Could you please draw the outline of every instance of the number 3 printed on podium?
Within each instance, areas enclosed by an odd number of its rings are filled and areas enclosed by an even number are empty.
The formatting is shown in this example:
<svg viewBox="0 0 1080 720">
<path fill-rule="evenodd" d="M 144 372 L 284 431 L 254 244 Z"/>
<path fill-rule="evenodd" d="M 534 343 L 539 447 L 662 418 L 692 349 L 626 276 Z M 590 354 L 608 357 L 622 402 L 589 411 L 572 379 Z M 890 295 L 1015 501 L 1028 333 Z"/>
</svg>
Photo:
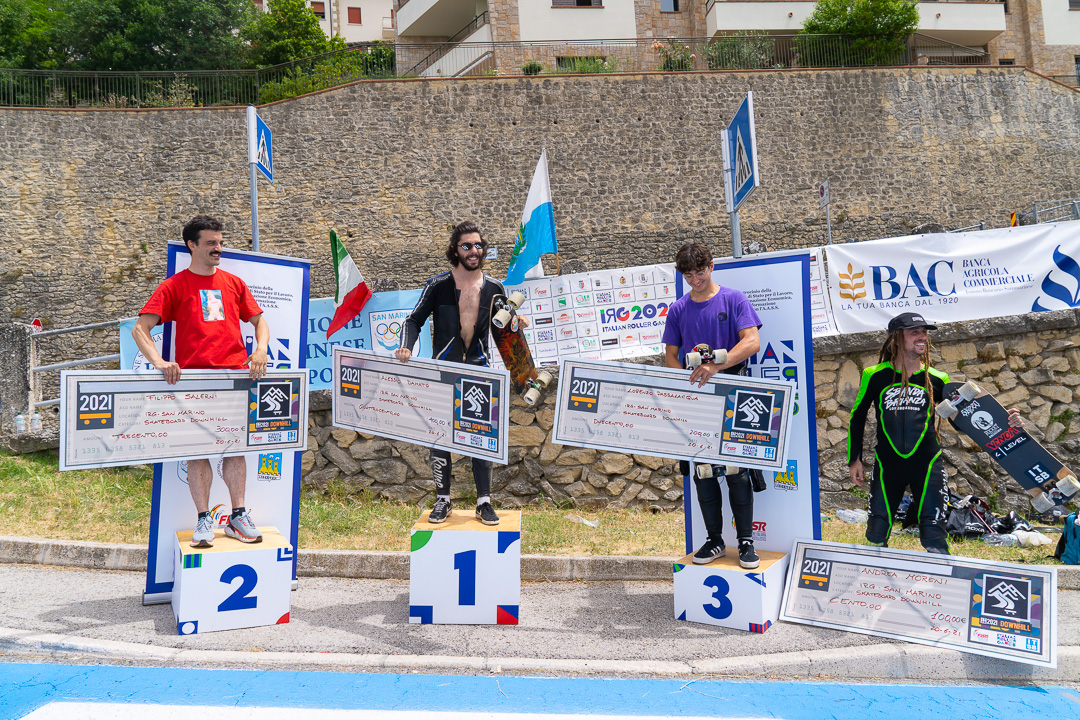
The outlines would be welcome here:
<svg viewBox="0 0 1080 720">
<path fill-rule="evenodd" d="M 256 587 L 258 580 L 258 576 L 255 569 L 248 565 L 241 564 L 228 567 L 222 574 L 220 580 L 224 584 L 231 585 L 233 581 L 239 577 L 242 581 L 240 586 L 227 598 L 217 608 L 219 612 L 238 610 L 255 609 L 257 605 L 257 596 L 248 596 Z"/>
<path fill-rule="evenodd" d="M 703 608 L 708 615 L 718 620 L 726 619 L 732 614 L 733 608 L 731 601 L 727 597 L 730 587 L 727 581 L 719 575 L 711 575 L 704 582 L 704 587 L 713 589 L 714 591 L 711 596 L 719 604 L 704 604 Z"/>
</svg>

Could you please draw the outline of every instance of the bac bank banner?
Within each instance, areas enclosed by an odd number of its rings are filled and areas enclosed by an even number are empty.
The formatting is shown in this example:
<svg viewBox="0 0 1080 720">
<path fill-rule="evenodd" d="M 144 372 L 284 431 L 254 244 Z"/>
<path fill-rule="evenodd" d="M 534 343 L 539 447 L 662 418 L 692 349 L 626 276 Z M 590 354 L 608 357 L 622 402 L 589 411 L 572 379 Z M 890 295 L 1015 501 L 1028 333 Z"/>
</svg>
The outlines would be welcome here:
<svg viewBox="0 0 1080 720">
<path fill-rule="evenodd" d="M 959 233 L 929 234 L 830 246 L 826 249 L 829 292 L 838 329 L 843 333 L 885 329 L 889 319 L 902 312 L 918 312 L 933 323 L 950 322 L 1080 307 L 1080 221 Z"/>
<path fill-rule="evenodd" d="M 371 297 L 357 317 L 327 339 L 326 332 L 334 313 L 333 298 L 311 299 L 306 330 L 306 354 L 309 379 L 308 390 L 330 389 L 332 385 L 332 349 L 336 346 L 370 351 L 382 355 L 392 355 L 400 345 L 401 328 L 405 318 L 410 314 L 420 297 L 420 289 L 405 291 L 376 293 Z M 430 319 L 419 333 L 418 348 L 414 348 L 414 356 L 430 357 Z"/>
<path fill-rule="evenodd" d="M 785 466 L 781 470 L 765 472 L 766 490 L 754 494 L 754 542 L 759 549 L 788 553 L 795 538 L 820 538 L 817 447 L 811 321 L 810 254 L 804 251 L 785 255 L 780 253 L 764 257 L 755 255 L 738 260 L 717 260 L 712 276 L 718 284 L 743 291 L 761 318 L 760 349 L 748 362 L 752 377 L 789 382 L 795 388 L 795 399 L 789 423 Z M 687 481 L 684 490 L 687 553 L 692 552 L 704 542 L 706 535 L 693 481 Z M 737 547 L 726 483 L 721 483 L 725 512 L 724 541 L 728 547 Z M 677 294 L 681 297 L 688 289 L 680 276 L 677 280 Z"/>
</svg>

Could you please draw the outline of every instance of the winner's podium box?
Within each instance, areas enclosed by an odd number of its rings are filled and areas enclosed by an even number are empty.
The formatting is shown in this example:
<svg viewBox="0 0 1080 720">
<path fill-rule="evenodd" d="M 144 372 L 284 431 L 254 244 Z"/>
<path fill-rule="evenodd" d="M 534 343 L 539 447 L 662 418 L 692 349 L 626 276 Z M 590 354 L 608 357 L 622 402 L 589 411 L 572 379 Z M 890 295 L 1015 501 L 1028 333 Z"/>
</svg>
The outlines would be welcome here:
<svg viewBox="0 0 1080 720">
<path fill-rule="evenodd" d="M 475 520 L 474 509 L 455 510 L 443 524 L 427 523 L 429 512 L 425 512 L 411 530 L 409 623 L 460 624 L 518 624 L 520 592 L 520 511 L 499 510 L 501 523 L 492 527 Z"/>
<path fill-rule="evenodd" d="M 782 600 L 788 554 L 758 550 L 760 564 L 758 568 L 750 570 L 740 567 L 737 548 L 728 547 L 726 557 L 720 558 L 707 565 L 694 565 L 691 554 L 674 563 L 674 606 L 676 619 L 698 622 L 759 633 L 765 632 L 778 617 Z"/>
<path fill-rule="evenodd" d="M 258 528 L 264 537 L 262 543 L 243 543 L 226 535 L 220 530 L 216 531 L 214 545 L 208 548 L 191 548 L 192 530 L 177 532 L 174 550 L 174 582 L 171 601 L 179 635 L 288 623 L 291 597 L 293 548 L 274 526 Z"/>
</svg>

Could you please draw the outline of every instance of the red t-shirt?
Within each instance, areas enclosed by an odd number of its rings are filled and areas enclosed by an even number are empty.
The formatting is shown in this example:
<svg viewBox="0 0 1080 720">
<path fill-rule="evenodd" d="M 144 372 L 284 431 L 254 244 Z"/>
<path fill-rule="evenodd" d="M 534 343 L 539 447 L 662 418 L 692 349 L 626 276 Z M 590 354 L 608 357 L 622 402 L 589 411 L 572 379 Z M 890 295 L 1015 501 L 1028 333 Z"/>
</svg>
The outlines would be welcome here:
<svg viewBox="0 0 1080 720">
<path fill-rule="evenodd" d="M 244 369 L 249 354 L 240 331 L 239 320 L 247 321 L 262 312 L 245 283 L 238 277 L 220 269 L 210 276 L 198 275 L 186 269 L 169 278 L 159 286 L 141 310 L 140 314 L 151 313 L 161 316 L 162 322 L 175 322 L 175 360 L 181 368 L 204 369 L 218 368 L 231 369 Z"/>
</svg>

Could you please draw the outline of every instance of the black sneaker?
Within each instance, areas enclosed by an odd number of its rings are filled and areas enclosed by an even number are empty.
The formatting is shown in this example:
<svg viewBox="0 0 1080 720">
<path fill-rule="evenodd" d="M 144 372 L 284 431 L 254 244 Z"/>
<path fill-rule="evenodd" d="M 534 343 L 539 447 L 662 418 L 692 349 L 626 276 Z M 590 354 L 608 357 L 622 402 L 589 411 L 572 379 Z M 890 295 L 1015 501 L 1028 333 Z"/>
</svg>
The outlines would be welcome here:
<svg viewBox="0 0 1080 720">
<path fill-rule="evenodd" d="M 486 525 L 495 525 L 499 524 L 500 520 L 493 508 L 490 502 L 486 502 L 476 507 L 476 519 Z"/>
<path fill-rule="evenodd" d="M 726 556 L 726 548 L 722 541 L 718 543 L 709 539 L 693 556 L 693 564 L 708 564 L 718 558 Z"/>
<path fill-rule="evenodd" d="M 739 545 L 739 549 L 740 567 L 748 569 L 758 568 L 760 562 L 759 557 L 755 551 L 754 546 L 752 541 L 742 541 Z"/>
<path fill-rule="evenodd" d="M 947 555 L 951 555 L 950 551 L 946 547 L 945 549 L 936 547 L 929 547 L 925 549 L 927 553 L 936 554 Z"/>
<path fill-rule="evenodd" d="M 434 506 L 429 515 L 428 522 L 435 524 L 445 522 L 452 511 L 452 505 L 449 499 L 438 498 Z"/>
</svg>

